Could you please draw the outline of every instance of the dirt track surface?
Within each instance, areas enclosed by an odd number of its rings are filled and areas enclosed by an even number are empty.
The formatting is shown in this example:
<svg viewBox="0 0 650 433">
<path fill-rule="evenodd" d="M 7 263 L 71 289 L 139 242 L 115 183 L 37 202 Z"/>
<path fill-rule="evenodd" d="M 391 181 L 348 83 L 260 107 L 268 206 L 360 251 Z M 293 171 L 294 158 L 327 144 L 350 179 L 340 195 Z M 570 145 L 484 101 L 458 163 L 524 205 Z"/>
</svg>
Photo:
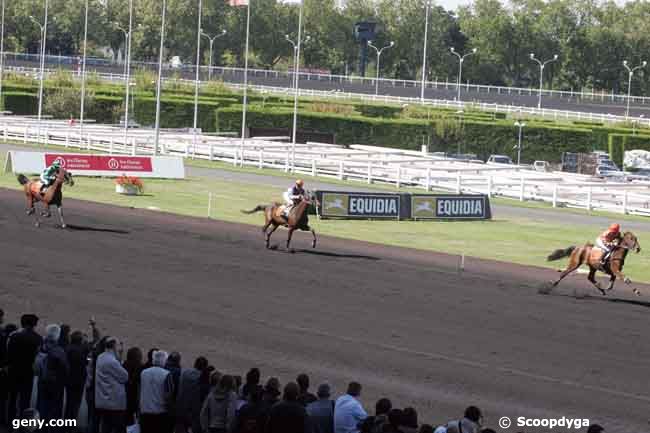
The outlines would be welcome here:
<svg viewBox="0 0 650 433">
<path fill-rule="evenodd" d="M 457 272 L 458 257 L 323 237 L 316 251 L 307 250 L 309 235 L 295 236 L 296 254 L 264 250 L 259 228 L 69 200 L 65 202 L 68 230 L 55 229 L 54 218 L 38 230 L 24 214 L 22 198 L 18 192 L 0 189 L 0 213 L 2 277 L 0 281 L 0 304 L 11 322 L 28 309 L 41 315 L 41 326 L 54 321 L 70 323 L 75 328 L 84 327 L 92 314 L 100 327 L 124 339 L 126 348 L 135 345 L 181 351 L 185 367 L 199 354 L 205 354 L 220 371 L 242 374 L 253 365 L 261 367 L 263 376 L 278 375 L 284 384 L 303 371 L 310 373 L 314 387 L 322 380 L 331 381 L 338 395 L 349 380 L 359 380 L 364 386 L 363 403 L 371 411 L 378 396 L 389 396 L 397 407 L 414 406 L 419 410 L 421 422 L 439 423 L 459 416 L 467 405 L 476 404 L 484 410 L 487 424 L 496 428 L 500 416 L 587 418 L 606 426 L 608 433 L 638 433 L 650 431 L 649 330 L 648 306 L 602 300 L 589 287 L 582 274 L 568 280 L 557 294 L 546 296 L 536 293 L 541 282 L 556 276 L 547 270 L 468 259 L 463 274 Z M 627 287 L 618 286 L 620 300 L 650 303 L 650 288 L 639 286 L 644 296 L 635 297 Z M 275 241 L 283 244 L 285 232 L 277 231 Z M 574 290 L 595 297 L 574 298 Z M 38 270 L 27 263 L 42 262 Z"/>
</svg>

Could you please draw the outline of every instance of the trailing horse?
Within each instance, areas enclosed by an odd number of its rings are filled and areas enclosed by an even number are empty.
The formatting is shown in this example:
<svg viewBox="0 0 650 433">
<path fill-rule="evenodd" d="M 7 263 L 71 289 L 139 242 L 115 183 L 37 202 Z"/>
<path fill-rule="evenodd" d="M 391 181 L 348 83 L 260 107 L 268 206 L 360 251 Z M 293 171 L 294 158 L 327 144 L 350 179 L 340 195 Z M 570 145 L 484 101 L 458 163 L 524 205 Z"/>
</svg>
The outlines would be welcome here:
<svg viewBox="0 0 650 433">
<path fill-rule="evenodd" d="M 42 202 L 45 208 L 41 215 L 45 217 L 51 217 L 49 207 L 53 205 L 57 207 L 62 229 L 66 227 L 63 217 L 62 204 L 62 187 L 64 183 L 73 187 L 74 183 L 72 174 L 61 167 L 57 173 L 55 181 L 47 189 L 44 194 L 41 191 L 42 183 L 39 179 L 31 180 L 21 173 L 17 177 L 18 182 L 24 187 L 24 193 L 26 198 L 27 210 L 27 215 L 34 215 L 36 220 L 35 225 L 40 226 L 39 218 L 34 206 L 35 202 Z"/>
<path fill-rule="evenodd" d="M 288 219 L 283 216 L 283 206 L 277 203 L 269 205 L 260 205 L 249 211 L 242 210 L 241 212 L 247 214 L 252 214 L 258 212 L 263 211 L 265 216 L 265 223 L 262 230 L 265 236 L 265 242 L 266 248 L 270 248 L 270 240 L 271 236 L 279 226 L 288 228 L 288 236 L 286 244 L 287 251 L 294 252 L 289 248 L 294 230 L 309 231 L 313 234 L 312 248 L 316 248 L 317 240 L 315 230 L 309 226 L 308 211 L 311 206 L 318 206 L 317 201 L 313 195 L 309 195 L 302 198 L 300 202 L 292 207 Z"/>
<path fill-rule="evenodd" d="M 641 248 L 637 238 L 632 232 L 625 232 L 622 239 L 619 244 L 615 246 L 605 265 L 601 265 L 601 261 L 603 252 L 592 244 L 588 243 L 581 247 L 570 246 L 569 248 L 556 250 L 547 257 L 547 261 L 554 261 L 569 256 L 569 263 L 567 267 L 561 274 L 559 279 L 553 283 L 553 287 L 557 286 L 561 280 L 576 270 L 583 264 L 587 264 L 590 269 L 587 279 L 604 295 L 607 293 L 595 279 L 595 275 L 597 271 L 603 272 L 610 276 L 610 283 L 606 290 L 609 291 L 613 289 L 616 278 L 623 279 L 627 285 L 632 282 L 622 272 L 626 257 L 630 250 L 640 253 Z"/>
</svg>

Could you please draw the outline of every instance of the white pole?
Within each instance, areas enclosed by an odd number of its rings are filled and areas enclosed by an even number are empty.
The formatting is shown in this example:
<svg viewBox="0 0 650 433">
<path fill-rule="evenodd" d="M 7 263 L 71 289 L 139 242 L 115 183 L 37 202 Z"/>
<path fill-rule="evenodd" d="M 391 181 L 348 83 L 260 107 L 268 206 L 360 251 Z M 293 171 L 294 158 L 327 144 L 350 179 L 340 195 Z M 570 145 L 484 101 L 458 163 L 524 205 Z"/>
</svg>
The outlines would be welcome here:
<svg viewBox="0 0 650 433">
<path fill-rule="evenodd" d="M 195 86 L 194 108 L 193 129 L 193 146 L 196 147 L 196 138 L 198 122 L 198 98 L 199 94 L 200 64 L 201 33 L 202 9 L 202 0 L 199 0 L 198 7 L 197 35 L 196 65 Z"/>
<path fill-rule="evenodd" d="M 1 11 L 0 36 L 0 103 L 2 103 L 2 84 L 4 68 L 4 38 L 5 16 L 5 0 L 2 0 Z M 4 104 L 2 108 L 4 109 Z"/>
<path fill-rule="evenodd" d="M 41 44 L 41 59 L 40 70 L 39 93 L 38 118 L 38 131 L 37 140 L 40 139 L 40 133 L 42 116 L 43 94 L 44 76 L 45 56 L 48 16 L 48 12 L 49 0 L 45 0 L 45 9 L 44 14 L 45 20 L 44 24 L 41 29 L 41 35 L 42 39 Z"/>
<path fill-rule="evenodd" d="M 208 213 L 207 218 L 210 219 L 211 217 L 212 198 L 212 192 L 209 193 L 208 209 Z"/>
<path fill-rule="evenodd" d="M 84 36 L 84 42 L 82 64 L 82 77 L 81 90 L 80 113 L 80 134 L 83 134 L 83 130 L 85 102 L 86 80 L 86 69 L 87 47 L 88 21 L 89 0 L 85 0 L 85 13 Z"/>
<path fill-rule="evenodd" d="M 248 93 L 247 95 L 248 79 L 249 51 L 250 29 L 250 21 L 251 11 L 250 0 L 249 1 L 247 7 L 246 41 L 245 54 L 244 83 L 243 108 L 242 120 L 241 139 L 241 166 L 244 167 L 244 153 L 245 135 L 246 127 L 247 101 Z M 236 156 L 235 159 L 236 162 Z"/>
<path fill-rule="evenodd" d="M 301 48 L 303 9 L 304 2 L 301 0 L 299 13 L 298 36 L 295 59 L 295 77 L 294 100 L 293 126 L 292 137 L 292 145 L 291 168 L 292 172 L 295 171 L 295 154 L 297 131 L 298 102 L 299 94 L 299 69 Z"/>
<path fill-rule="evenodd" d="M 156 107 L 155 128 L 154 149 L 153 154 L 157 156 L 160 136 L 160 102 L 162 87 L 162 73 L 164 49 L 165 26 L 166 12 L 166 0 L 163 0 L 162 5 L 161 35 L 160 40 L 159 64 L 158 67 L 158 79 L 157 88 Z"/>
<path fill-rule="evenodd" d="M 126 92 L 125 90 L 126 99 L 125 112 L 124 143 L 126 149 L 128 139 L 129 115 L 130 78 L 130 71 L 131 49 L 132 32 L 133 16 L 133 0 L 129 0 L 129 29 L 126 41 L 126 55 L 125 76 Z M 134 155 L 135 153 L 135 144 L 134 146 Z"/>
<path fill-rule="evenodd" d="M 421 95 L 421 103 L 424 103 L 424 98 L 426 75 L 426 68 L 427 46 L 428 33 L 429 21 L 429 12 L 430 2 L 429 0 L 425 0 L 426 2 L 425 22 L 424 45 L 423 59 L 422 72 Z"/>
</svg>

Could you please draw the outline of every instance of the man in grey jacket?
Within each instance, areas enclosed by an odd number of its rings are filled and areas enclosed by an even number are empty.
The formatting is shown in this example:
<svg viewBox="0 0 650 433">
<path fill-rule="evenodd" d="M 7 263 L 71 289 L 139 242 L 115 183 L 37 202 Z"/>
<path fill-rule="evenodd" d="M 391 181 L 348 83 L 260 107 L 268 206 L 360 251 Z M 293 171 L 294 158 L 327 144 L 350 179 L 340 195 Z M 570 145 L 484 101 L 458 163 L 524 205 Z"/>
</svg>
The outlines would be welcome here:
<svg viewBox="0 0 650 433">
<path fill-rule="evenodd" d="M 481 425 L 482 414 L 479 408 L 474 406 L 470 406 L 465 411 L 464 417 L 460 420 L 452 421 L 447 424 L 446 431 L 448 433 L 478 433 Z"/>
<path fill-rule="evenodd" d="M 168 356 L 167 352 L 161 351 L 155 351 L 153 354 L 153 366 L 144 370 L 141 374 L 140 405 L 141 414 L 140 421 L 141 433 L 171 433 L 174 427 L 169 412 L 171 395 L 173 395 L 173 381 L 169 371 L 163 368 L 167 360 Z"/>
<path fill-rule="evenodd" d="M 117 348 L 119 343 L 117 338 L 111 337 L 106 338 L 106 346 L 105 350 L 98 358 L 96 363 L 95 386 L 95 407 L 98 415 L 102 433 L 124 433 L 126 429 L 125 421 L 126 405 L 127 401 L 126 396 L 126 384 L 128 381 L 128 373 L 121 365 Z"/>
</svg>

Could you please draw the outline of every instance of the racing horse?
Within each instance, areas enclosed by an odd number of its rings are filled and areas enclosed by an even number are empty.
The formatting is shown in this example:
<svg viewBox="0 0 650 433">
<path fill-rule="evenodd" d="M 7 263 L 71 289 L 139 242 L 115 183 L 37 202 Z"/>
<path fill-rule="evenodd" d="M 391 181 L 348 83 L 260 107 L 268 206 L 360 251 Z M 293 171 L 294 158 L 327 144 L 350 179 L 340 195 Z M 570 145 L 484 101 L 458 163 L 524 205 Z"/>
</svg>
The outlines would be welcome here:
<svg viewBox="0 0 650 433">
<path fill-rule="evenodd" d="M 27 204 L 27 215 L 34 215 L 36 220 L 35 225 L 39 228 L 40 222 L 35 207 L 35 202 L 42 202 L 45 208 L 40 216 L 47 217 L 51 216 L 49 209 L 52 205 L 57 206 L 58 213 L 61 224 L 61 228 L 67 228 L 63 218 L 62 203 L 62 188 L 64 183 L 73 187 L 74 183 L 72 174 L 63 168 L 59 168 L 56 178 L 50 187 L 49 186 L 43 194 L 40 190 L 42 185 L 41 181 L 37 179 L 33 180 L 28 179 L 25 175 L 21 174 L 17 176 L 18 182 L 23 186 Z"/>
<path fill-rule="evenodd" d="M 601 287 L 600 283 L 595 280 L 595 275 L 597 271 L 603 272 L 610 276 L 610 283 L 606 290 L 609 291 L 613 289 L 616 278 L 622 279 L 626 284 L 630 284 L 631 280 L 623 274 L 622 270 L 628 253 L 631 250 L 637 253 L 641 252 L 641 248 L 637 238 L 632 232 L 625 232 L 622 239 L 617 246 L 615 246 L 605 265 L 601 265 L 602 251 L 591 243 L 588 243 L 581 247 L 572 246 L 563 250 L 559 249 L 550 254 L 547 258 L 548 261 L 554 261 L 569 256 L 569 263 L 567 267 L 564 271 L 560 270 L 561 274 L 559 279 L 552 284 L 553 287 L 557 286 L 561 280 L 576 270 L 583 264 L 587 264 L 590 270 L 588 275 L 588 279 L 604 296 L 607 292 Z"/>
<path fill-rule="evenodd" d="M 287 220 L 283 215 L 283 207 L 278 203 L 274 203 L 270 205 L 259 205 L 250 211 L 242 210 L 241 212 L 245 214 L 252 214 L 258 212 L 263 211 L 265 216 L 265 223 L 262 230 L 265 236 L 265 242 L 266 248 L 270 248 L 270 240 L 271 236 L 280 226 L 288 228 L 288 235 L 286 247 L 289 252 L 294 252 L 289 248 L 294 231 L 298 230 L 305 231 L 309 231 L 313 234 L 312 248 L 316 248 L 317 240 L 315 230 L 309 226 L 308 215 L 311 206 L 318 206 L 318 202 L 313 194 L 306 194 L 291 210 Z"/>
</svg>

